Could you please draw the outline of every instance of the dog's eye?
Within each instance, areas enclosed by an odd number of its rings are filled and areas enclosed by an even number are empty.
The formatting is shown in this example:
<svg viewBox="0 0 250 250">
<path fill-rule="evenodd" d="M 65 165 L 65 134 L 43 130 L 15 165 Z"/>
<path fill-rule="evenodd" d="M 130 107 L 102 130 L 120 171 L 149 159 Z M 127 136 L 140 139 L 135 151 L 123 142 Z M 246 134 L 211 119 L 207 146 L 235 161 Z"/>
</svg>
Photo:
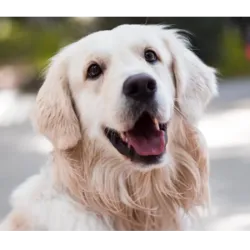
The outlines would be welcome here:
<svg viewBox="0 0 250 250">
<path fill-rule="evenodd" d="M 98 77 L 102 74 L 102 70 L 100 66 L 98 64 L 94 63 L 95 64 L 91 64 L 88 69 L 87 72 L 87 78 L 94 79 Z"/>
<path fill-rule="evenodd" d="M 150 63 L 152 63 L 152 64 L 158 61 L 158 58 L 156 54 L 153 50 L 145 50 L 144 55 L 145 60 Z"/>
</svg>

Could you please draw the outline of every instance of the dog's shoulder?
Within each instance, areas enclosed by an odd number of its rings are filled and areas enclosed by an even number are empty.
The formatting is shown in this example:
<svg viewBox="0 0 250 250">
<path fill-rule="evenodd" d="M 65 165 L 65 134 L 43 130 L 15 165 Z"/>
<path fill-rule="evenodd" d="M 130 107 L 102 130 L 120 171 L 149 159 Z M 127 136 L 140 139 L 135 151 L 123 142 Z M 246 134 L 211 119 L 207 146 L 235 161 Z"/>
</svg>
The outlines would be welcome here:
<svg viewBox="0 0 250 250">
<path fill-rule="evenodd" d="M 108 229 L 100 218 L 93 213 L 89 212 L 72 199 L 64 192 L 55 187 L 51 173 L 48 169 L 43 169 L 40 173 L 29 178 L 16 189 L 13 193 L 10 200 L 12 208 L 12 212 L 7 217 L 0 227 L 4 230 L 72 230 L 108 230 Z"/>
</svg>

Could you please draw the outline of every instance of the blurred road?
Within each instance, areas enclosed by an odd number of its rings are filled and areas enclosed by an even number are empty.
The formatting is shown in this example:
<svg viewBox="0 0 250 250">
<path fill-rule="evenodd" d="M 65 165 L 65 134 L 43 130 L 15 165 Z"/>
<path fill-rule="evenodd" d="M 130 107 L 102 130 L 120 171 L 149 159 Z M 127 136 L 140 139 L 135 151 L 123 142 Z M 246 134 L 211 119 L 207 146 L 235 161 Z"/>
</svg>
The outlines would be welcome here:
<svg viewBox="0 0 250 250">
<path fill-rule="evenodd" d="M 208 111 L 199 125 L 207 140 L 210 151 L 211 163 L 211 178 L 212 206 L 211 215 L 204 219 L 200 229 L 203 230 L 250 230 L 250 118 L 250 79 L 234 79 L 220 84 L 220 97 L 214 100 L 208 109 Z M 45 163 L 49 145 L 44 139 L 34 133 L 27 119 L 27 114 L 29 113 L 30 105 L 34 101 L 34 96 L 20 96 L 16 93 L 9 91 L 0 91 L 0 184 L 0 219 L 9 211 L 8 198 L 12 190 L 27 177 L 38 171 L 41 166 Z"/>
</svg>

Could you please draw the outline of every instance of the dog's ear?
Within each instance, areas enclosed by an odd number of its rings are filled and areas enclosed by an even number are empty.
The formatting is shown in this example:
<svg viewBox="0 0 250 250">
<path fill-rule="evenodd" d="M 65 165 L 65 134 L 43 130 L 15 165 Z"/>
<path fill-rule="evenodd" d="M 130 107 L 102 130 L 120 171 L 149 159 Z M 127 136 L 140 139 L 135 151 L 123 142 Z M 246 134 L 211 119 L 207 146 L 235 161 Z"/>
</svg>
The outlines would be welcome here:
<svg viewBox="0 0 250 250">
<path fill-rule="evenodd" d="M 186 39 L 177 32 L 178 31 L 170 30 L 166 31 L 164 36 L 173 59 L 172 64 L 172 68 L 175 80 L 176 86 L 176 96 L 178 105 L 180 110 L 185 117 L 192 123 L 194 123 L 198 121 L 207 105 L 210 102 L 211 98 L 217 95 L 217 87 L 216 70 L 208 66 L 204 63 L 189 49 L 189 45 Z"/>
<path fill-rule="evenodd" d="M 46 136 L 52 143 L 54 147 L 59 149 L 64 150 L 74 147 L 80 139 L 81 137 L 79 122 L 73 106 L 70 89 L 67 76 L 67 58 L 62 51 L 53 58 L 47 72 L 45 80 L 37 95 L 35 108 L 34 112 L 35 124 L 40 132 Z"/>
</svg>

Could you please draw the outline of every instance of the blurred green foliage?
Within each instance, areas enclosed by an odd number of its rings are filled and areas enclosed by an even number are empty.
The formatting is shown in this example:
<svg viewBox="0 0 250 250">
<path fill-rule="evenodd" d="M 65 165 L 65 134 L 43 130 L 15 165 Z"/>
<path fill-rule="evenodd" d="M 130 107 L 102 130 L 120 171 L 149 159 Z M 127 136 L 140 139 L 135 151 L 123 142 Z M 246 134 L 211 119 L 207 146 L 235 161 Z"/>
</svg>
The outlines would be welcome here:
<svg viewBox="0 0 250 250">
<path fill-rule="evenodd" d="M 218 58 L 218 60 L 216 64 L 216 66 L 219 70 L 221 75 L 224 76 L 230 77 L 231 76 L 249 76 L 250 74 L 250 63 L 246 58 L 244 50 L 244 46 L 243 42 L 241 38 L 239 29 L 237 29 L 232 27 L 230 28 L 225 28 L 223 32 L 223 38 L 220 46 L 221 52 L 220 58 Z"/>
<path fill-rule="evenodd" d="M 35 69 L 40 70 L 44 67 L 48 59 L 60 48 L 73 41 L 76 36 L 76 31 L 72 22 L 49 23 L 45 25 L 40 24 L 36 22 L 24 22 L 21 18 L 20 20 L 8 18 L 0 20 L 0 64 L 13 63 L 26 63 L 31 64 Z"/>
</svg>

